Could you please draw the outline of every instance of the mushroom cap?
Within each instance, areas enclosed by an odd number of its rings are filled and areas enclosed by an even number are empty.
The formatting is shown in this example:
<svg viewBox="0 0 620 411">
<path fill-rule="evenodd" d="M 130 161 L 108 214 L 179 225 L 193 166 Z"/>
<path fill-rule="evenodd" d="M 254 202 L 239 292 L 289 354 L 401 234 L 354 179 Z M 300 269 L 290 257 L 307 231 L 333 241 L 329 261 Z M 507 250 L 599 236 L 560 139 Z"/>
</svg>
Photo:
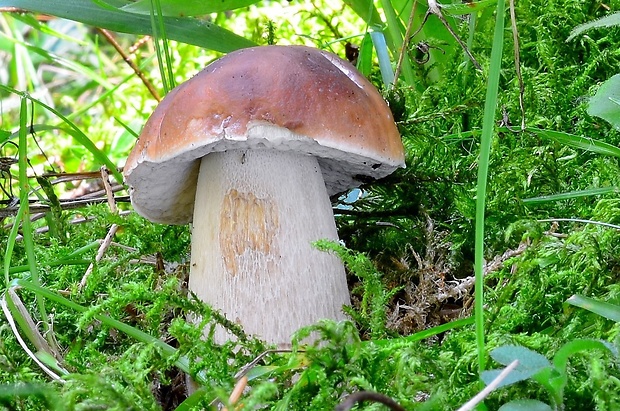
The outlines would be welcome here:
<svg viewBox="0 0 620 411">
<path fill-rule="evenodd" d="M 261 46 L 234 51 L 213 62 L 195 76 L 169 92 L 151 115 L 125 165 L 124 176 L 130 188 L 132 203 L 137 212 L 153 221 L 171 224 L 184 224 L 192 221 L 198 171 L 201 158 L 209 153 L 236 149 L 260 149 L 292 150 L 317 157 L 329 194 L 333 195 L 358 186 L 369 178 L 381 178 L 404 166 L 404 151 L 401 139 L 389 108 L 375 87 L 349 63 L 328 52 L 302 46 Z"/>
</svg>

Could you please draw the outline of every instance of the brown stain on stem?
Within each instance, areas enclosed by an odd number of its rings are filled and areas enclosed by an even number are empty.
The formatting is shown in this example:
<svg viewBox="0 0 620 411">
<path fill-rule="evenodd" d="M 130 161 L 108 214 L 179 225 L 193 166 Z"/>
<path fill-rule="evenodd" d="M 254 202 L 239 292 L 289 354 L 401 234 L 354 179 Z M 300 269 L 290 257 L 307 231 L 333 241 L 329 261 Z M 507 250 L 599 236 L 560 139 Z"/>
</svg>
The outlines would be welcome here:
<svg viewBox="0 0 620 411">
<path fill-rule="evenodd" d="M 274 257 L 277 253 L 277 245 L 275 240 L 279 227 L 279 221 L 276 207 L 271 200 L 257 197 L 252 192 L 244 193 L 232 188 L 226 193 L 221 210 L 219 239 L 224 263 L 226 270 L 233 276 L 244 273 L 248 264 L 241 265 L 242 259 L 247 258 L 248 254 L 254 259 L 252 267 L 258 270 L 264 268 L 268 272 L 275 262 Z"/>
</svg>

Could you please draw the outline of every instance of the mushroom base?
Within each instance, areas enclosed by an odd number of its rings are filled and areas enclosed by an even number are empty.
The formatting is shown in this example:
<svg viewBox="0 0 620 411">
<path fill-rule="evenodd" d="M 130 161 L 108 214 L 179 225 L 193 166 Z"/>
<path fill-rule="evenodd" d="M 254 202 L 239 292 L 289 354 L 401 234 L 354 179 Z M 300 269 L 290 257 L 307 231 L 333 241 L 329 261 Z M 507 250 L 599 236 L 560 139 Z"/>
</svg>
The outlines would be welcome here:
<svg viewBox="0 0 620 411">
<path fill-rule="evenodd" d="M 267 149 L 248 150 L 236 150 L 209 154 L 201 160 L 193 219 L 191 263 L 189 289 L 201 299 L 224 313 L 228 319 L 241 325 L 248 334 L 255 335 L 269 343 L 284 345 L 290 343 L 291 334 L 299 328 L 325 318 L 337 320 L 345 319 L 341 306 L 350 303 L 344 268 L 340 260 L 332 254 L 319 251 L 311 245 L 318 239 L 338 239 L 331 206 L 318 163 L 315 157 Z M 217 329 L 215 338 L 221 342 L 233 337 L 223 329 Z"/>
</svg>

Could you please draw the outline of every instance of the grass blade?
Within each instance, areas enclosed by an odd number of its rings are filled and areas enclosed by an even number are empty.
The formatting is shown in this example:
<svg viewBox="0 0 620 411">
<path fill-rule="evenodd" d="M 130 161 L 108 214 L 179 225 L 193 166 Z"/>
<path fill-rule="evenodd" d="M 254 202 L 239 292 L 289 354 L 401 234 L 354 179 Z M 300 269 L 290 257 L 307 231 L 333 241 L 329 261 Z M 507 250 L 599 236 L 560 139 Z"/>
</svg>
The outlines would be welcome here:
<svg viewBox="0 0 620 411">
<path fill-rule="evenodd" d="M 159 0 L 162 16 L 174 16 L 178 17 L 187 16 L 197 16 L 228 11 L 246 7 L 259 2 L 261 0 L 227 0 L 215 1 L 193 0 Z M 138 0 L 121 8 L 122 10 L 133 13 L 150 14 L 150 4 L 151 0 Z"/>
<path fill-rule="evenodd" d="M 156 50 L 158 64 L 165 94 L 174 88 L 174 77 L 172 71 L 172 67 L 170 53 L 168 46 L 168 39 L 166 33 L 163 17 L 159 0 L 149 0 L 150 8 L 151 29 Z"/>
<path fill-rule="evenodd" d="M 394 73 L 392 69 L 391 61 L 389 56 L 386 41 L 383 32 L 379 31 L 371 31 L 370 35 L 377 54 L 380 70 L 384 84 L 387 88 L 391 87 L 394 82 Z"/>
<path fill-rule="evenodd" d="M 37 350 L 44 351 L 49 350 L 51 353 L 51 348 L 38 330 L 35 322 L 32 318 L 21 300 L 13 288 L 9 288 L 3 296 L 3 303 L 5 303 L 8 310 L 4 315 L 9 319 L 9 315 L 15 324 L 16 323 L 30 342 Z M 16 333 L 18 329 L 14 328 L 12 332 Z"/>
<path fill-rule="evenodd" d="M 50 369 L 42 362 L 38 358 L 29 348 L 26 343 L 21 336 L 18 329 L 8 305 L 6 301 L 6 295 L 3 295 L 0 301 L 0 306 L 2 309 L 13 332 L 21 347 L 34 362 L 42 369 L 47 374 L 55 380 L 60 380 L 61 378 L 54 372 Z"/>
<path fill-rule="evenodd" d="M 48 342 L 40 333 L 35 322 L 25 306 L 13 288 L 9 288 L 2 297 L 2 304 L 6 305 L 3 309 L 14 334 L 18 339 L 23 341 L 19 332 L 20 328 L 37 351 L 36 354 L 31 352 L 23 342 L 23 347 L 38 365 L 40 360 L 46 364 L 49 368 L 45 367 L 44 371 L 54 379 L 59 379 L 56 374 L 48 372 L 51 367 L 57 374 L 65 375 L 69 373 L 58 360 L 62 358 L 56 345 L 52 346 Z"/>
<path fill-rule="evenodd" d="M 15 7 L 27 11 L 51 15 L 80 22 L 95 27 L 99 27 L 119 32 L 135 34 L 151 34 L 151 23 L 149 15 L 130 13 L 111 7 L 104 7 L 98 2 L 87 0 L 0 0 L 0 7 Z M 241 48 L 255 46 L 256 44 L 249 40 L 235 34 L 212 23 L 191 18 L 163 17 L 168 37 L 173 40 L 225 53 Z"/>
<path fill-rule="evenodd" d="M 403 46 L 403 36 L 401 30 L 402 24 L 395 11 L 391 1 L 387 0 L 381 0 L 382 7 L 386 16 L 387 28 L 391 40 L 392 54 L 395 60 L 398 58 Z M 405 56 L 402 62 L 402 72 L 405 77 L 407 84 L 411 85 L 415 84 L 415 79 L 410 64 L 408 56 Z"/>
<path fill-rule="evenodd" d="M 177 350 L 168 344 L 155 337 L 129 325 L 105 315 L 98 314 L 93 317 L 103 323 L 118 330 L 139 341 L 147 344 L 151 344 L 161 350 L 164 355 L 176 359 L 174 364 L 184 372 L 189 373 L 189 360 L 183 356 L 178 356 Z M 32 282 L 22 279 L 17 279 L 12 281 L 12 287 L 18 286 L 33 292 L 38 295 L 78 312 L 84 313 L 89 309 L 69 300 L 62 296 Z"/>
<path fill-rule="evenodd" d="M 536 204 L 563 200 L 596 195 L 600 195 L 619 192 L 617 187 L 602 187 L 590 189 L 573 191 L 569 192 L 550 195 L 529 198 L 521 200 L 526 204 Z"/>
<path fill-rule="evenodd" d="M 17 213 L 14 221 L 13 226 L 9 234 L 7 241 L 7 246 L 5 251 L 4 260 L 4 268 L 5 284 L 7 287 L 10 281 L 11 265 L 10 263 L 16 239 L 19 231 L 20 225 L 20 221 L 22 220 L 25 209 L 24 207 L 20 207 Z M 27 268 L 23 271 L 27 271 Z"/>
<path fill-rule="evenodd" d="M 372 0 L 345 0 L 344 3 L 350 7 L 354 12 L 360 16 L 365 23 L 369 26 L 382 26 L 383 23 L 379 14 Z"/>
<path fill-rule="evenodd" d="M 483 125 L 481 138 L 477 182 L 475 232 L 475 312 L 476 336 L 478 355 L 479 372 L 484 371 L 486 356 L 484 333 L 484 244 L 486 196 L 488 176 L 489 161 L 491 145 L 495 124 L 495 120 L 503 46 L 504 18 L 504 0 L 498 0 L 495 29 L 492 48 L 483 119 Z"/>
<path fill-rule="evenodd" d="M 21 220 L 24 244 L 26 250 L 27 262 L 34 283 L 40 285 L 40 280 L 34 252 L 34 243 L 32 235 L 32 228 L 30 222 L 30 214 L 28 197 L 30 190 L 27 173 L 28 164 L 27 153 L 27 138 L 28 134 L 27 121 L 28 117 L 27 108 L 27 98 L 22 94 L 20 110 L 20 127 L 18 132 L 19 136 L 18 153 L 19 177 L 19 189 L 20 209 L 23 209 Z M 37 298 L 37 304 L 39 312 L 45 331 L 49 331 L 49 326 L 47 322 L 47 313 L 45 307 L 44 302 L 41 298 Z"/>
<path fill-rule="evenodd" d="M 620 148 L 602 141 L 557 131 L 527 127 L 526 131 L 533 133 L 542 138 L 553 140 L 571 147 L 580 149 L 600 154 L 620 157 Z"/>
<path fill-rule="evenodd" d="M 601 18 L 578 26 L 572 30 L 570 35 L 566 41 L 570 41 L 576 37 L 584 32 L 593 28 L 598 28 L 616 26 L 620 25 L 620 11 Z"/>
<path fill-rule="evenodd" d="M 369 77 L 371 73 L 372 69 L 372 65 L 373 47 L 372 40 L 369 33 L 366 33 L 364 36 L 359 49 L 359 53 L 357 65 L 357 68 L 364 76 Z"/>
<path fill-rule="evenodd" d="M 579 295 L 573 295 L 565 302 L 571 305 L 582 308 L 599 315 L 616 322 L 620 323 L 620 306 L 597 300 L 587 297 Z"/>
<path fill-rule="evenodd" d="M 474 317 L 468 317 L 449 322 L 444 324 L 426 329 L 405 337 L 401 337 L 398 341 L 404 341 L 412 343 L 435 336 L 453 329 L 460 328 L 473 324 L 474 324 Z M 361 342 L 362 345 L 371 344 L 379 346 L 387 345 L 395 342 L 395 339 L 383 339 L 381 340 L 365 341 Z"/>
</svg>

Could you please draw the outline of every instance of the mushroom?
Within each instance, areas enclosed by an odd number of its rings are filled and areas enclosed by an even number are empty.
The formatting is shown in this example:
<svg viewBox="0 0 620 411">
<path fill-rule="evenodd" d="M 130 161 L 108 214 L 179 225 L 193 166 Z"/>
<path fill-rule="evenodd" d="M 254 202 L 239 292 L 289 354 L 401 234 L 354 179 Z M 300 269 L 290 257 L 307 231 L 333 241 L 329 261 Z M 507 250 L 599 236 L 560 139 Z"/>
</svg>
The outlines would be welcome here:
<svg viewBox="0 0 620 411">
<path fill-rule="evenodd" d="M 273 344 L 286 345 L 295 330 L 324 318 L 343 320 L 342 306 L 350 303 L 343 263 L 335 256 L 318 250 L 311 244 L 320 239 L 338 240 L 330 197 L 359 185 L 368 178 L 381 178 L 404 166 L 403 145 L 389 108 L 375 88 L 352 65 L 330 53 L 302 46 L 262 46 L 235 51 L 212 63 L 194 77 L 171 91 L 159 105 L 147 122 L 124 168 L 133 206 L 138 213 L 155 222 L 174 224 L 193 223 L 189 287 L 200 299 L 221 310 L 229 319 L 242 325 L 245 331 Z M 216 331 L 216 339 L 222 341 L 229 337 L 224 329 Z"/>
</svg>

